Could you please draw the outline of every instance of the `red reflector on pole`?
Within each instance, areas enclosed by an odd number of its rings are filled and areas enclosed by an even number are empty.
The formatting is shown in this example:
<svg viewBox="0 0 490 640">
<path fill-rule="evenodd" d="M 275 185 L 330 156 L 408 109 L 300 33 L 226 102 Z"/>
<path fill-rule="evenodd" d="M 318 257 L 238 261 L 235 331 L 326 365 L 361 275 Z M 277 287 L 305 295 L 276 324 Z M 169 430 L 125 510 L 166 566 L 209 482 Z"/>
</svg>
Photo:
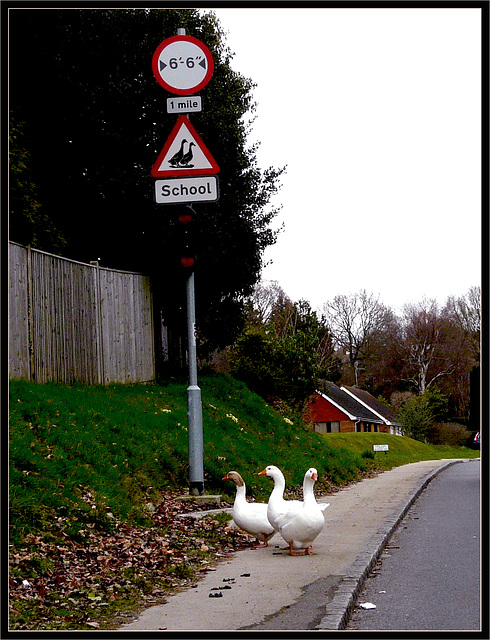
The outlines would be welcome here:
<svg viewBox="0 0 490 640">
<path fill-rule="evenodd" d="M 195 259 L 192 257 L 182 257 L 181 259 L 181 263 L 184 267 L 189 268 L 193 266 L 195 262 Z"/>
</svg>

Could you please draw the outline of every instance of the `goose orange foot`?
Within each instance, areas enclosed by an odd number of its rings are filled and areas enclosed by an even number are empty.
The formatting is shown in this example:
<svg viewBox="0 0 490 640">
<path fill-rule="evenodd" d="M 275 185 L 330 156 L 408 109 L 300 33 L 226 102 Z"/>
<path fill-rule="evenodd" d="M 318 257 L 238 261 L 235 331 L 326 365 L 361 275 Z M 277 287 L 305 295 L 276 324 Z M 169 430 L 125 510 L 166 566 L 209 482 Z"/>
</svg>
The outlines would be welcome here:
<svg viewBox="0 0 490 640">
<path fill-rule="evenodd" d="M 266 540 L 264 544 L 263 542 L 257 540 L 251 548 L 254 549 L 263 548 L 268 547 L 268 543 Z"/>
<path fill-rule="evenodd" d="M 305 549 L 305 555 L 316 555 L 316 552 L 312 551 L 311 548 L 312 547 L 309 547 Z"/>
<path fill-rule="evenodd" d="M 293 549 L 293 544 L 292 540 L 289 544 L 289 555 L 294 556 L 312 555 L 316 555 L 316 553 L 312 551 L 311 550 L 311 546 L 304 549 L 304 551 L 299 551 L 299 552 Z"/>
</svg>

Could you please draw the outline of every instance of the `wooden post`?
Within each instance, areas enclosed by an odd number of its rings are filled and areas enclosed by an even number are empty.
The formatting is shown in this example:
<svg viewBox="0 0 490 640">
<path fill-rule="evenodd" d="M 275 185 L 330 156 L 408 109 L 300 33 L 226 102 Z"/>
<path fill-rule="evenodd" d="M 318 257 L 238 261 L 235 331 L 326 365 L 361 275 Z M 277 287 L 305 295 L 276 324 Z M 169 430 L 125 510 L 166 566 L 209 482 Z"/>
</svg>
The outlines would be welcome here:
<svg viewBox="0 0 490 640">
<path fill-rule="evenodd" d="M 104 371 L 103 362 L 103 349 L 101 332 L 100 311 L 100 282 L 99 261 L 97 260 L 90 263 L 94 268 L 94 304 L 95 308 L 94 311 L 95 323 L 96 351 L 96 373 L 97 383 L 100 385 L 104 383 L 103 376 Z"/>
<path fill-rule="evenodd" d="M 33 342 L 34 338 L 33 325 L 33 317 L 32 302 L 33 298 L 32 283 L 32 260 L 31 245 L 28 245 L 27 250 L 27 328 L 28 334 L 27 338 L 28 346 L 28 380 L 35 380 L 34 357 L 34 347 Z"/>
</svg>

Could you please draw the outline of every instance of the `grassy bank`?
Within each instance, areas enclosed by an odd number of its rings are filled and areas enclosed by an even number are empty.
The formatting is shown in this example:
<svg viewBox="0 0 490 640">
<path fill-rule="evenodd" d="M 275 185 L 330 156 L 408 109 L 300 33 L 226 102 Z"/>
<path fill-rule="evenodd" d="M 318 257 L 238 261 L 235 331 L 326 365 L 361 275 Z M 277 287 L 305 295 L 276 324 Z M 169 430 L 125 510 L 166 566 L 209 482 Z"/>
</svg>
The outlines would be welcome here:
<svg viewBox="0 0 490 640">
<path fill-rule="evenodd" d="M 188 482 L 187 384 L 95 387 L 44 385 L 13 381 L 10 385 L 10 514 L 11 588 L 20 595 L 10 616 L 15 628 L 94 628 L 93 618 L 77 615 L 85 605 L 99 616 L 135 602 L 156 587 L 174 588 L 177 578 L 193 579 L 196 567 L 231 536 L 223 521 L 192 525 L 179 537 L 172 534 L 172 492 L 186 494 Z M 200 378 L 203 404 L 205 492 L 222 494 L 224 500 L 233 501 L 235 489 L 221 480 L 227 471 L 237 469 L 247 481 L 247 494 L 265 502 L 271 490 L 270 480 L 256 475 L 266 464 L 276 464 L 284 471 L 288 486 L 294 491 L 300 487 L 306 468 L 317 466 L 321 480 L 316 486 L 317 494 L 327 492 L 375 471 L 424 459 L 479 456 L 479 452 L 462 448 L 430 446 L 409 439 L 379 434 L 315 434 L 298 421 L 280 415 L 240 383 L 225 376 L 213 375 Z M 133 564 L 122 566 L 110 606 L 103 598 L 110 588 L 100 579 L 95 583 L 84 576 L 102 574 L 101 564 L 114 548 L 120 558 L 132 538 L 136 548 L 152 549 L 151 560 L 139 554 Z M 63 585 L 70 580 L 66 567 L 68 551 L 79 559 L 76 588 Z M 372 443 L 389 443 L 389 453 L 372 453 Z M 23 597 L 22 580 L 29 580 L 35 591 Z M 64 614 L 53 615 L 60 607 Z"/>
<path fill-rule="evenodd" d="M 63 518 L 68 535 L 75 535 L 87 520 L 99 528 L 110 527 L 107 512 L 125 521 L 136 524 L 145 522 L 145 503 L 158 503 L 160 490 L 186 488 L 188 479 L 187 393 L 185 383 L 156 386 L 68 387 L 12 382 L 10 399 L 10 432 L 11 538 L 14 543 L 27 531 L 50 530 L 54 521 Z M 340 485 L 357 480 L 362 473 L 425 459 L 478 456 L 478 452 L 460 448 L 426 445 L 414 440 L 381 434 L 315 434 L 304 425 L 282 417 L 242 384 L 226 376 L 208 376 L 200 380 L 203 403 L 205 486 L 207 492 L 233 496 L 232 488 L 220 480 L 229 469 L 237 469 L 245 478 L 249 495 L 266 501 L 271 485 L 256 474 L 267 464 L 275 464 L 284 470 L 288 486 L 301 485 L 304 472 L 310 465 L 318 468 L 321 481 L 317 486 Z M 372 443 L 389 443 L 389 454 L 377 453 L 372 457 Z"/>
</svg>

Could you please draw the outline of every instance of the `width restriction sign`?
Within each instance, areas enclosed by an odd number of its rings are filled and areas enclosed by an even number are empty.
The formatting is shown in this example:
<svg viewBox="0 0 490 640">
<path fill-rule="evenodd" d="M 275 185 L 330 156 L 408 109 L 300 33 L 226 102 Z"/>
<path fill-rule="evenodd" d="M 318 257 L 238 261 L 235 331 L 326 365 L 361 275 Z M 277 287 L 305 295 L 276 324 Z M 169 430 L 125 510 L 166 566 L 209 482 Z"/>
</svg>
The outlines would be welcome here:
<svg viewBox="0 0 490 640">
<path fill-rule="evenodd" d="M 212 55 L 207 46 L 199 40 L 191 36 L 183 35 L 176 35 L 165 40 L 157 47 L 152 59 L 152 68 L 155 76 L 160 85 L 170 92 L 179 95 L 189 95 L 197 92 L 207 85 L 212 76 L 214 69 L 214 63 Z"/>
</svg>

